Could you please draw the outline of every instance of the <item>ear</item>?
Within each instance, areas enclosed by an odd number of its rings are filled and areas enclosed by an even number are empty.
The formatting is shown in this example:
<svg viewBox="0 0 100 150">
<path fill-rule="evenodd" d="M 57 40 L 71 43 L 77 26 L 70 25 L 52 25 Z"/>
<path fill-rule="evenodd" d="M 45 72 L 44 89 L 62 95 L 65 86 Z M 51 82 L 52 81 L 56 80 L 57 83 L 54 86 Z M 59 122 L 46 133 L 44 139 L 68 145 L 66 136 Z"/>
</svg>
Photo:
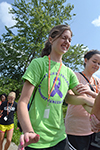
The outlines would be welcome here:
<svg viewBox="0 0 100 150">
<path fill-rule="evenodd" d="M 52 44 L 53 39 L 50 37 L 49 38 L 49 42 Z"/>
<path fill-rule="evenodd" d="M 85 58 L 84 60 L 85 64 L 87 62 L 87 58 Z"/>
</svg>

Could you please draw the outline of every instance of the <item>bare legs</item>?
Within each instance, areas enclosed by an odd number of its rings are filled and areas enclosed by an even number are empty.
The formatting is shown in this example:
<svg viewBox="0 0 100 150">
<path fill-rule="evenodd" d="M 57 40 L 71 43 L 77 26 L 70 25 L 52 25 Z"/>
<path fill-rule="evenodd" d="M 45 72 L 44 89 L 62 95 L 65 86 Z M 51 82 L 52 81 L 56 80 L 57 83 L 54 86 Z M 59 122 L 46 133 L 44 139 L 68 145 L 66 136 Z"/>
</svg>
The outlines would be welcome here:
<svg viewBox="0 0 100 150">
<path fill-rule="evenodd" d="M 4 150 L 7 150 L 9 147 L 12 139 L 13 133 L 13 129 L 8 131 L 7 131 L 6 144 L 5 142 Z"/>
<path fill-rule="evenodd" d="M 5 132 L 0 132 L 0 150 L 2 150 L 2 147 L 4 138 Z"/>
<path fill-rule="evenodd" d="M 6 140 L 5 146 L 4 144 L 4 150 L 8 150 L 9 147 L 12 139 L 13 133 L 13 128 L 12 130 L 6 131 L 7 135 Z M 3 148 L 3 144 L 5 132 L 4 132 L 0 132 L 0 150 L 2 150 Z"/>
</svg>

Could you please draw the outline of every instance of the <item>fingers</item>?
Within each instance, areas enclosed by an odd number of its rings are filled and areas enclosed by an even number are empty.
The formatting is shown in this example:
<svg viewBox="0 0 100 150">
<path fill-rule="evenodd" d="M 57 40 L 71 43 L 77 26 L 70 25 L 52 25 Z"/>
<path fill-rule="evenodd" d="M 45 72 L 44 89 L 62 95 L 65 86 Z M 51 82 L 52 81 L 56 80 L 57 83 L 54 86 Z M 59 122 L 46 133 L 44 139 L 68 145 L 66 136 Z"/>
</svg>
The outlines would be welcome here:
<svg viewBox="0 0 100 150">
<path fill-rule="evenodd" d="M 27 132 L 26 133 L 21 135 L 20 138 L 20 145 L 18 146 L 18 150 L 24 150 L 24 146 L 25 147 L 32 143 L 37 143 L 39 141 L 40 137 L 39 135 L 34 132 L 35 133 L 31 133 Z"/>
<path fill-rule="evenodd" d="M 24 146 L 25 147 L 30 144 L 33 143 L 37 143 L 39 141 L 40 137 L 38 134 L 34 133 L 28 133 L 29 141 L 26 135 L 26 138 L 25 136 L 26 142 Z"/>
<path fill-rule="evenodd" d="M 91 92 L 90 88 L 88 84 L 85 85 L 81 83 L 76 87 L 77 92 L 80 94 L 90 94 Z"/>
<path fill-rule="evenodd" d="M 18 147 L 18 150 L 24 150 L 24 146 L 23 148 L 20 144 Z"/>
<path fill-rule="evenodd" d="M 24 135 L 23 133 L 20 137 L 20 145 L 18 146 L 18 150 L 24 150 L 24 143 L 25 145 L 24 140 Z"/>
<path fill-rule="evenodd" d="M 83 91 L 85 89 L 86 89 L 84 85 L 80 83 L 76 88 L 77 92 L 79 92 L 79 93 Z"/>
<path fill-rule="evenodd" d="M 93 113 L 90 118 L 91 130 L 94 132 L 99 132 L 100 130 L 100 122 Z"/>
</svg>

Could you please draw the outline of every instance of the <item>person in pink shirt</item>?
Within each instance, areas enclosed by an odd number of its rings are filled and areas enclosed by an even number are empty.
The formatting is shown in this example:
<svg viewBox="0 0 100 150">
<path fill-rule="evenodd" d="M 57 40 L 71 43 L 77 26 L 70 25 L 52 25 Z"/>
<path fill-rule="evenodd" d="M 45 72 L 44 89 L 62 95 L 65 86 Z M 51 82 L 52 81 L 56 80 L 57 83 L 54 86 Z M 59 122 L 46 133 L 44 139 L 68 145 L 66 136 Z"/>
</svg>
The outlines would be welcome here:
<svg viewBox="0 0 100 150">
<path fill-rule="evenodd" d="M 91 129 L 92 131 L 97 133 L 100 132 L 100 92 L 96 98 L 93 108 L 91 112 L 90 121 L 91 125 Z"/>
<path fill-rule="evenodd" d="M 74 105 L 68 104 L 68 107 L 65 119 L 66 135 L 67 133 L 69 144 L 69 146 L 71 150 L 99 150 L 100 148 L 99 149 L 91 145 L 92 139 L 94 136 L 96 134 L 91 131 L 90 116 L 90 115 L 92 108 L 86 106 L 80 105 Z M 96 77 L 93 77 L 93 75 L 100 67 L 100 51 L 96 50 L 90 50 L 92 51 L 88 51 L 84 56 L 84 69 L 81 73 L 77 72 L 74 74 L 76 74 L 79 81 L 81 83 L 84 85 L 83 88 L 79 88 L 78 92 L 81 94 L 82 94 L 83 90 L 86 95 L 85 96 L 96 98 L 98 94 L 100 91 L 100 79 Z M 72 91 L 69 92 L 72 93 Z"/>
</svg>

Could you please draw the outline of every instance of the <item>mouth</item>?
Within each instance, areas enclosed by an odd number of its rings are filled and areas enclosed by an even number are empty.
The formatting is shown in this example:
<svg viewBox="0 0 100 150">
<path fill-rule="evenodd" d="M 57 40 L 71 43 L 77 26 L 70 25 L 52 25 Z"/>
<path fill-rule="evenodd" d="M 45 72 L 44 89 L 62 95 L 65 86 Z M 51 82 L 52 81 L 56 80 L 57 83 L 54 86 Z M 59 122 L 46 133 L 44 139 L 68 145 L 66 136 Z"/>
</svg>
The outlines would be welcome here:
<svg viewBox="0 0 100 150">
<path fill-rule="evenodd" d="M 94 70 L 98 70 L 98 68 L 93 67 Z"/>
<path fill-rule="evenodd" d="M 64 45 L 62 45 L 63 50 L 66 51 L 68 50 L 68 46 Z"/>
</svg>

